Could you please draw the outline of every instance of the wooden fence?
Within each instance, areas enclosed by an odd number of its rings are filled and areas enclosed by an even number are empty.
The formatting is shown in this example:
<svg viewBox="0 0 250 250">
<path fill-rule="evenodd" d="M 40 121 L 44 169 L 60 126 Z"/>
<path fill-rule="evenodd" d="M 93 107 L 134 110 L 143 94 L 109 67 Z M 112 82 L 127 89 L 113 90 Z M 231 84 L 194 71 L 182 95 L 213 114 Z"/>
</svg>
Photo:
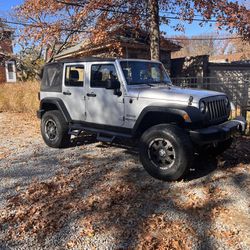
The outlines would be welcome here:
<svg viewBox="0 0 250 250">
<path fill-rule="evenodd" d="M 242 78 L 238 79 L 224 78 L 223 81 L 214 77 L 180 77 L 178 78 L 173 78 L 171 79 L 174 85 L 183 87 L 203 89 L 217 91 L 226 93 L 229 98 L 234 104 L 236 106 L 236 110 L 245 117 L 247 117 L 247 112 L 250 111 L 250 77 L 243 79 Z"/>
</svg>

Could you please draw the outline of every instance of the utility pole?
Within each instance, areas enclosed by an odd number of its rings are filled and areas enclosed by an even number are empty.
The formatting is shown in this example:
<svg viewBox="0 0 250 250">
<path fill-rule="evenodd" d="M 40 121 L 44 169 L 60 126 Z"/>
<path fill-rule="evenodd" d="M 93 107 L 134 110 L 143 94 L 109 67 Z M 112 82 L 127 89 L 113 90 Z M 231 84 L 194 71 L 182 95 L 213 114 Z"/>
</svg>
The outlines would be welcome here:
<svg viewBox="0 0 250 250">
<path fill-rule="evenodd" d="M 149 2 L 150 23 L 150 47 L 151 59 L 158 60 L 160 60 L 160 38 L 159 19 L 159 5 L 158 0 L 148 0 Z"/>
</svg>

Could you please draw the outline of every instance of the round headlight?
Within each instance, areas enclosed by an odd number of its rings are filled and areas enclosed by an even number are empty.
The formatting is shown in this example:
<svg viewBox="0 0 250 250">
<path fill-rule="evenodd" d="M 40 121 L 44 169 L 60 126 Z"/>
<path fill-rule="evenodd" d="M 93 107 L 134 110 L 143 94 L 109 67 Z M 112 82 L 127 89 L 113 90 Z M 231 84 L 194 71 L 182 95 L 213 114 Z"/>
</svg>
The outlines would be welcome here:
<svg viewBox="0 0 250 250">
<path fill-rule="evenodd" d="M 225 98 L 224 101 L 226 106 L 228 107 L 229 106 L 229 102 L 228 98 Z"/>
<path fill-rule="evenodd" d="M 201 101 L 200 104 L 200 111 L 203 113 L 205 113 L 206 107 L 205 102 Z"/>
</svg>

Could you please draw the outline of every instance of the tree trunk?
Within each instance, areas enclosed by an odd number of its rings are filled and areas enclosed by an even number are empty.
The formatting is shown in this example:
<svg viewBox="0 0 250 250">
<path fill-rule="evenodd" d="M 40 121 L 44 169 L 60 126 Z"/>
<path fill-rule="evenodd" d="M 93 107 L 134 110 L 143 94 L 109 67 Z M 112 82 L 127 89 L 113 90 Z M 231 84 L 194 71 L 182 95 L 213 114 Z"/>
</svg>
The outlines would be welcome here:
<svg viewBox="0 0 250 250">
<path fill-rule="evenodd" d="M 159 7 L 158 0 L 149 0 L 149 4 L 150 20 L 150 47 L 151 59 L 154 60 L 160 60 L 160 39 L 159 20 Z"/>
</svg>

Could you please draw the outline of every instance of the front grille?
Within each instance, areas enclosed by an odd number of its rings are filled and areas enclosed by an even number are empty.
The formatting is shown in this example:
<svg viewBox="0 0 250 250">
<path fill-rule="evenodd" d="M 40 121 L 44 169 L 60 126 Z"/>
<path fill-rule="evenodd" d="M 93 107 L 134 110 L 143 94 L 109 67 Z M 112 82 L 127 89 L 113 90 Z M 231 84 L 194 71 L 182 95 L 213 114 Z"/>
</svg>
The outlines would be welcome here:
<svg viewBox="0 0 250 250">
<path fill-rule="evenodd" d="M 230 111 L 230 107 L 227 107 L 225 102 L 225 98 L 227 97 L 221 96 L 217 97 L 211 97 L 204 100 L 206 104 L 206 114 L 209 121 L 211 123 L 219 122 L 228 118 Z"/>
</svg>

